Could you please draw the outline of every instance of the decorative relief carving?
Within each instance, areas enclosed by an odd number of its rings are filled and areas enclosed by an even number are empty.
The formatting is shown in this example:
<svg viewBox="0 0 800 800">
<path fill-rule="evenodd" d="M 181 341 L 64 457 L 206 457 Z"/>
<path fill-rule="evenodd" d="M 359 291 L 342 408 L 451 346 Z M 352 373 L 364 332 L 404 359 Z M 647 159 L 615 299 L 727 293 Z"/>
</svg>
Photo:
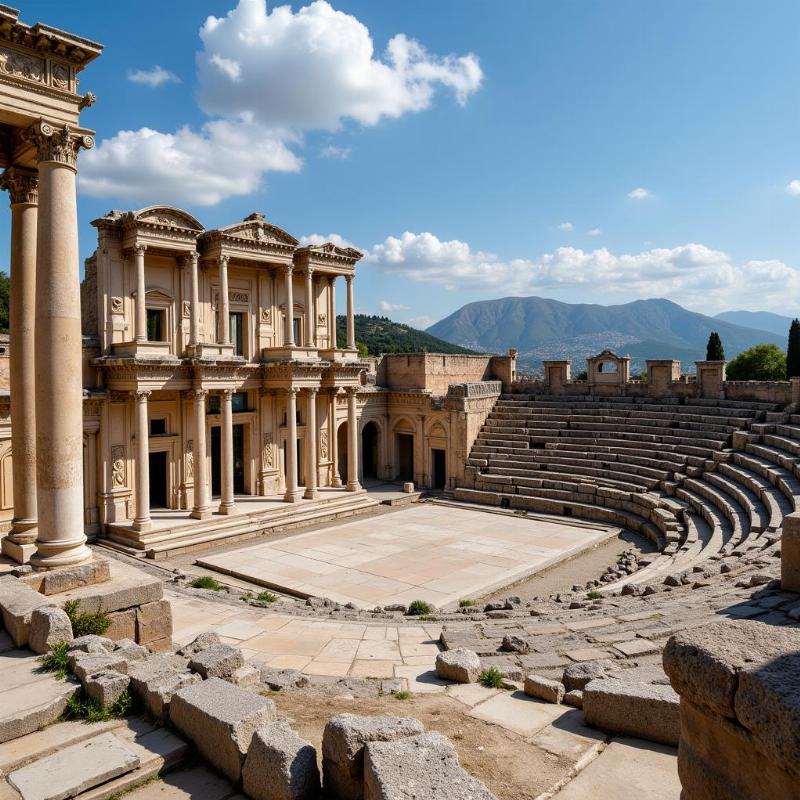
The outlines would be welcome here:
<svg viewBox="0 0 800 800">
<path fill-rule="evenodd" d="M 184 300 L 182 304 L 182 317 L 187 318 L 191 316 L 191 305 L 190 301 Z"/>
<path fill-rule="evenodd" d="M 70 90 L 70 70 L 69 66 L 63 64 L 53 63 L 51 69 L 52 84 L 58 88 L 66 90 Z"/>
<path fill-rule="evenodd" d="M 0 179 L 0 188 L 9 191 L 11 205 L 22 204 L 38 204 L 38 172 L 17 167 L 10 167 L 4 171 Z"/>
<path fill-rule="evenodd" d="M 320 456 L 322 460 L 327 460 L 329 457 L 329 434 L 327 429 L 325 429 L 320 432 L 319 447 L 320 445 Z"/>
<path fill-rule="evenodd" d="M 320 327 L 325 327 L 327 323 L 327 315 L 324 313 L 318 313 L 317 318 L 317 325 Z"/>
<path fill-rule="evenodd" d="M 241 303 L 249 303 L 249 295 L 245 292 L 229 291 L 228 295 L 229 301 Z"/>
<path fill-rule="evenodd" d="M 274 449 L 271 431 L 263 434 L 262 466 L 262 469 L 267 470 L 274 469 L 275 463 Z"/>
<path fill-rule="evenodd" d="M 0 50 L 0 70 L 8 74 L 44 83 L 45 81 L 45 63 L 43 59 L 28 55 L 3 46 Z"/>
<path fill-rule="evenodd" d="M 123 306 L 123 297 L 118 297 L 112 296 L 110 299 L 111 314 L 123 314 L 124 307 Z"/>
<path fill-rule="evenodd" d="M 185 476 L 187 481 L 193 480 L 194 476 L 193 451 L 193 440 L 189 439 L 187 443 L 187 451 L 185 455 Z"/>
<path fill-rule="evenodd" d="M 70 126 L 66 125 L 62 128 L 55 127 L 44 121 L 40 122 L 23 132 L 23 137 L 32 144 L 38 150 L 41 161 L 52 161 L 76 167 L 78 151 L 82 148 L 91 149 L 94 145 L 94 140 L 91 136 L 74 133 Z"/>
<path fill-rule="evenodd" d="M 111 448 L 112 470 L 112 487 L 117 488 L 122 488 L 126 486 L 126 471 L 125 448 L 123 445 L 116 445 Z"/>
<path fill-rule="evenodd" d="M 261 314 L 261 324 L 272 325 L 272 310 L 268 308 L 266 309 L 262 309 Z"/>
</svg>

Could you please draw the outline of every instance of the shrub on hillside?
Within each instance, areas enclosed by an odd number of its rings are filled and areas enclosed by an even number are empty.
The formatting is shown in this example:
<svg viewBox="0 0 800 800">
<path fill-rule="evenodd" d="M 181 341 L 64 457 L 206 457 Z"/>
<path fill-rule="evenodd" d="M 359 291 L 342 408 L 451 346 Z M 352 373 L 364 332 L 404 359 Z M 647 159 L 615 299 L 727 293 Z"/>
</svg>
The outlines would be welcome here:
<svg viewBox="0 0 800 800">
<path fill-rule="evenodd" d="M 738 381 L 752 380 L 761 381 L 776 381 L 785 380 L 787 368 L 786 353 L 774 344 L 760 344 L 743 351 L 727 364 L 727 379 Z"/>
</svg>

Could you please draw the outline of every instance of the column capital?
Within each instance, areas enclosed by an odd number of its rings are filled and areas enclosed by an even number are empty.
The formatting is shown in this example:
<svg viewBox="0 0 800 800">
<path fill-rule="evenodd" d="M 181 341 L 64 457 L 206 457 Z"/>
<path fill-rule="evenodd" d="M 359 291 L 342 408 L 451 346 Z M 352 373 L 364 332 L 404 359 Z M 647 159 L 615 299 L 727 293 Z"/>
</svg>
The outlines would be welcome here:
<svg viewBox="0 0 800 800">
<path fill-rule="evenodd" d="M 220 393 L 226 400 L 230 400 L 235 392 L 235 390 L 231 388 L 223 388 Z"/>
<path fill-rule="evenodd" d="M 318 387 L 307 387 L 306 390 L 307 393 L 312 396 L 317 394 L 318 390 Z"/>
<path fill-rule="evenodd" d="M 301 388 L 293 386 L 285 389 L 286 394 L 295 396 L 299 393 L 300 389 Z"/>
<path fill-rule="evenodd" d="M 351 274 L 348 274 L 344 275 L 347 285 L 349 286 L 351 285 L 353 281 L 355 276 Z"/>
<path fill-rule="evenodd" d="M 7 190 L 10 196 L 10 206 L 21 204 L 34 205 L 38 204 L 38 175 L 36 171 L 14 166 L 6 169 L 0 177 L 0 188 Z"/>
<path fill-rule="evenodd" d="M 344 387 L 346 392 L 348 396 L 356 396 L 360 388 L 361 387 L 351 386 L 346 386 L 348 387 Z"/>
<path fill-rule="evenodd" d="M 147 400 L 152 394 L 152 390 L 140 389 L 136 389 L 138 390 L 131 391 L 130 394 L 137 402 L 142 402 Z"/>
<path fill-rule="evenodd" d="M 204 388 L 192 388 L 194 389 L 188 390 L 192 398 L 196 401 L 203 399 L 208 395 L 208 390 Z"/>
<path fill-rule="evenodd" d="M 93 137 L 73 130 L 69 125 L 58 126 L 42 120 L 24 131 L 22 135 L 25 140 L 33 145 L 37 151 L 40 162 L 56 162 L 76 169 L 78 152 L 82 148 L 89 149 L 93 148 L 95 143 Z"/>
<path fill-rule="evenodd" d="M 191 251 L 184 256 L 184 266 L 188 267 L 197 265 L 199 258 L 199 253 L 196 251 Z"/>
<path fill-rule="evenodd" d="M 332 274 L 327 276 L 327 280 L 329 285 L 333 286 L 336 280 L 339 276 L 335 274 Z"/>
<path fill-rule="evenodd" d="M 314 266 L 308 265 L 305 270 L 308 277 L 312 277 L 315 272 Z"/>
<path fill-rule="evenodd" d="M 284 268 L 287 276 L 292 274 L 294 270 L 294 266 L 292 263 L 288 263 L 284 265 Z"/>
<path fill-rule="evenodd" d="M 133 247 L 134 252 L 138 256 L 143 256 L 146 251 L 148 247 L 146 243 L 136 242 Z"/>
<path fill-rule="evenodd" d="M 221 266 L 223 266 L 227 267 L 229 263 L 230 257 L 229 255 L 225 254 L 219 256 L 218 261 Z"/>
</svg>

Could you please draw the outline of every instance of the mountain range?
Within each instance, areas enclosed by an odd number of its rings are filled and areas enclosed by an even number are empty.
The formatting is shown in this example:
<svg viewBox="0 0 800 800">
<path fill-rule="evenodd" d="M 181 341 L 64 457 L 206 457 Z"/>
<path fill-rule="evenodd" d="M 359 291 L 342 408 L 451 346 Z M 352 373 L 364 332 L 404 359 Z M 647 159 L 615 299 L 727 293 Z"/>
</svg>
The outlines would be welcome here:
<svg viewBox="0 0 800 800">
<path fill-rule="evenodd" d="M 470 303 L 426 329 L 426 333 L 460 346 L 485 352 L 503 352 L 513 346 L 519 350 L 519 365 L 522 370 L 539 370 L 544 359 L 572 358 L 574 373 L 583 370 L 585 357 L 607 349 L 632 356 L 632 371 L 643 369 L 646 358 L 676 358 L 682 360 L 685 372 L 694 368 L 693 361 L 704 359 L 709 332 L 719 332 L 728 359 L 758 343 L 774 343 L 785 348 L 790 320 L 783 318 L 772 320 L 773 330 L 767 330 L 732 322 L 722 317 L 712 317 L 690 311 L 667 299 L 640 300 L 618 305 L 574 304 L 534 296 L 530 297 L 512 297 Z"/>
<path fill-rule="evenodd" d="M 741 326 L 767 331 L 786 338 L 793 318 L 769 312 L 760 311 L 756 312 L 740 310 L 738 311 L 728 311 L 717 314 L 715 318 Z"/>
</svg>

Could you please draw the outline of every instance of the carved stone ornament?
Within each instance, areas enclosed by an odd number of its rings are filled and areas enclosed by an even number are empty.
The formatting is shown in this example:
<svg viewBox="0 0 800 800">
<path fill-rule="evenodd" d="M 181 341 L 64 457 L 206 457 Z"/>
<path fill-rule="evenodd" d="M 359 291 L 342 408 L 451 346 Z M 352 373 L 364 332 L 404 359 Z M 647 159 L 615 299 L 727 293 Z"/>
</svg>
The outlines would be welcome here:
<svg viewBox="0 0 800 800">
<path fill-rule="evenodd" d="M 12 75 L 39 82 L 45 82 L 46 77 L 44 59 L 16 51 L 3 46 L 0 50 L 0 71 Z"/>
<path fill-rule="evenodd" d="M 261 324 L 272 325 L 272 310 L 268 308 L 266 309 L 262 309 L 261 314 Z"/>
<path fill-rule="evenodd" d="M 274 469 L 275 464 L 273 443 L 272 438 L 272 433 L 268 432 L 263 435 L 262 467 L 265 470 Z"/>
<path fill-rule="evenodd" d="M 111 314 L 123 314 L 124 308 L 123 301 L 123 297 L 112 296 L 110 299 Z"/>
<path fill-rule="evenodd" d="M 325 327 L 327 323 L 327 315 L 324 313 L 319 313 L 317 316 L 317 325 L 320 327 Z"/>
<path fill-rule="evenodd" d="M 327 460 L 329 456 L 329 435 L 327 430 L 322 430 L 320 434 L 319 447 L 320 445 L 320 456 L 322 460 Z"/>
<path fill-rule="evenodd" d="M 59 128 L 44 121 L 40 122 L 24 131 L 23 137 L 32 144 L 38 150 L 40 161 L 61 163 L 72 167 L 76 167 L 78 151 L 82 148 L 90 149 L 95 146 L 93 136 L 75 133 L 69 125 Z"/>
<path fill-rule="evenodd" d="M 66 90 L 70 89 L 70 70 L 69 66 L 63 64 L 53 63 L 51 69 L 52 84 L 58 88 Z"/>
<path fill-rule="evenodd" d="M 125 449 L 123 445 L 112 446 L 111 452 L 112 466 L 112 486 L 115 488 L 122 488 L 126 486 L 126 472 Z"/>
<path fill-rule="evenodd" d="M 189 439 L 187 443 L 187 451 L 185 455 L 185 473 L 186 481 L 193 480 L 194 476 L 193 451 L 193 440 Z"/>
<path fill-rule="evenodd" d="M 229 291 L 229 301 L 239 303 L 249 303 L 249 295 L 245 292 Z"/>
<path fill-rule="evenodd" d="M 38 204 L 38 172 L 17 167 L 8 167 L 0 177 L 0 188 L 9 191 L 11 205 L 22 204 Z"/>
<path fill-rule="evenodd" d="M 191 313 L 191 305 L 190 301 L 185 300 L 182 304 L 182 317 L 186 318 L 190 317 Z"/>
</svg>

